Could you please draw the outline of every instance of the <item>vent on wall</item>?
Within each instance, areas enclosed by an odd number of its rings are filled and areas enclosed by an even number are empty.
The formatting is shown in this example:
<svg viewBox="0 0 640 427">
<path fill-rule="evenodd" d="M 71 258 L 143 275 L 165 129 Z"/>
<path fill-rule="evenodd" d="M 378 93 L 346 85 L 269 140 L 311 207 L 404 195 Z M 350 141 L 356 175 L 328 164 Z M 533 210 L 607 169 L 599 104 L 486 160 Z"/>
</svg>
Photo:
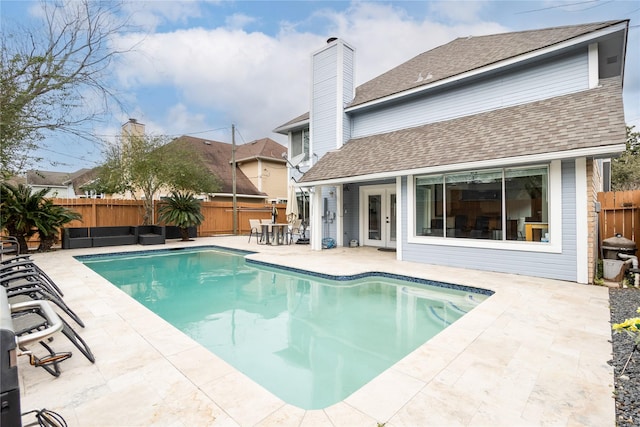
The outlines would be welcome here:
<svg viewBox="0 0 640 427">
<path fill-rule="evenodd" d="M 612 56 L 607 58 L 607 64 L 613 64 L 617 62 L 618 61 L 618 57 L 616 56 Z"/>
</svg>

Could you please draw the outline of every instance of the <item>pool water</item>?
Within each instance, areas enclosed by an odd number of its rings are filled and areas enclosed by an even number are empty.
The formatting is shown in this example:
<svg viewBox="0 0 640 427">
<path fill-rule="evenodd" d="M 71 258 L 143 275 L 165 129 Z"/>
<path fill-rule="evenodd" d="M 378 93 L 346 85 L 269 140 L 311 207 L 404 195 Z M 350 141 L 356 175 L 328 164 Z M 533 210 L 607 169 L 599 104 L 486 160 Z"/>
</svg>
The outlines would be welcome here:
<svg viewBox="0 0 640 427">
<path fill-rule="evenodd" d="M 353 280 L 334 280 L 247 262 L 241 254 L 204 248 L 200 250 L 160 251 L 114 256 L 78 257 L 82 262 L 151 310 L 289 404 L 305 409 L 321 409 L 341 401 L 452 323 L 485 299 L 487 295 L 470 291 L 432 286 L 386 277 L 364 277 Z"/>
</svg>

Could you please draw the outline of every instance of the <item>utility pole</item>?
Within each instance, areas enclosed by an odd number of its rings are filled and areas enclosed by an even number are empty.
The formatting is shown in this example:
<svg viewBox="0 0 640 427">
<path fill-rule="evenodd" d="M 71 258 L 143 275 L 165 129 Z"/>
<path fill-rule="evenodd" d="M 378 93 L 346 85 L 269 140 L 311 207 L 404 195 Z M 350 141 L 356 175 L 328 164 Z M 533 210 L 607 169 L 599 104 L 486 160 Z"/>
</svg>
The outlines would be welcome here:
<svg viewBox="0 0 640 427">
<path fill-rule="evenodd" d="M 235 126 L 236 125 L 232 124 L 232 196 L 233 204 L 232 208 L 233 214 L 233 236 L 237 235 L 238 231 L 237 204 L 236 187 L 236 166 L 235 153 L 236 149 L 235 140 Z"/>
</svg>

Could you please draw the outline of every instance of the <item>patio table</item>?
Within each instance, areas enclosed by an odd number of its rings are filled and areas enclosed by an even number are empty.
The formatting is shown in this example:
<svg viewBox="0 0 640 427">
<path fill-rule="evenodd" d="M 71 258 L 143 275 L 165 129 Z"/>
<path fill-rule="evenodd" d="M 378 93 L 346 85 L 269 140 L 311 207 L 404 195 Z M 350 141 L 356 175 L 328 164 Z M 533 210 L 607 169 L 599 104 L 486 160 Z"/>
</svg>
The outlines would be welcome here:
<svg viewBox="0 0 640 427">
<path fill-rule="evenodd" d="M 273 224 L 262 224 L 262 244 L 281 245 L 286 244 L 286 240 L 288 235 L 285 231 L 288 226 L 288 223 L 277 223 Z"/>
</svg>

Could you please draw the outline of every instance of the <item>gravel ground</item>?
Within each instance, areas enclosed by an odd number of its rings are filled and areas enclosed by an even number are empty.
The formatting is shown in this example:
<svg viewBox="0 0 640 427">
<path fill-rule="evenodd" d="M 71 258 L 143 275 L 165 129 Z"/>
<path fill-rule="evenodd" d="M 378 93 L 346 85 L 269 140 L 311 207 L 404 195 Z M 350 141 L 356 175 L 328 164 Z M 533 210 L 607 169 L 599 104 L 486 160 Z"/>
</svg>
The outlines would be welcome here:
<svg viewBox="0 0 640 427">
<path fill-rule="evenodd" d="M 633 352 L 634 345 L 633 338 L 625 333 L 612 334 L 613 358 L 608 363 L 614 367 L 616 410 L 616 425 L 620 427 L 640 427 L 640 349 Z M 636 310 L 640 307 L 640 290 L 633 288 L 611 288 L 609 292 L 610 299 L 611 319 L 612 324 L 622 322 L 628 318 L 640 317 Z M 633 354 L 625 369 L 626 364 L 630 354 Z"/>
</svg>

